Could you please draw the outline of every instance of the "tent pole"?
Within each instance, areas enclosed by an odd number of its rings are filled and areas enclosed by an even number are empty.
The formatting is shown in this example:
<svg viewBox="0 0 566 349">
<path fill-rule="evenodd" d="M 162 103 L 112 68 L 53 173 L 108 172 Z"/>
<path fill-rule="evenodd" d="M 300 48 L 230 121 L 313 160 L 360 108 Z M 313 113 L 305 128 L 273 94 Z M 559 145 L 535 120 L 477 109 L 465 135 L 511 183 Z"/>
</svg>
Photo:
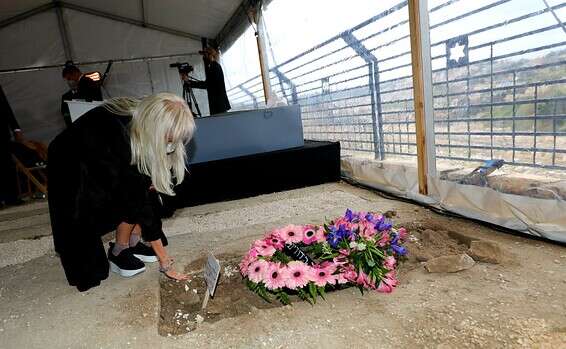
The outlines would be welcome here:
<svg viewBox="0 0 566 349">
<path fill-rule="evenodd" d="M 433 109 L 432 82 L 430 43 L 428 16 L 428 7 L 427 0 L 408 0 L 410 35 L 412 66 L 413 86 L 414 104 L 416 127 L 416 139 L 418 162 L 418 181 L 420 194 L 429 195 L 429 185 L 431 178 L 436 176 L 436 166 L 434 140 Z"/>
<path fill-rule="evenodd" d="M 37 14 L 39 14 L 45 12 L 54 8 L 54 3 L 47 3 L 43 5 L 41 5 L 30 10 L 14 16 L 0 21 L 0 29 L 5 27 L 11 24 L 21 21 Z"/>
<path fill-rule="evenodd" d="M 265 43 L 264 38 L 260 30 L 261 16 L 261 2 L 259 2 L 249 15 L 253 20 L 254 24 L 256 25 L 256 29 L 255 33 L 258 52 L 263 89 L 265 101 L 266 105 L 270 97 L 271 90 L 270 85 L 268 64 L 266 59 L 265 48 Z"/>
<path fill-rule="evenodd" d="M 73 61 L 73 57 L 72 52 L 67 30 L 66 25 L 62 11 L 61 5 L 59 2 L 54 0 L 53 2 L 55 10 L 57 17 L 60 35 L 62 42 L 66 59 L 68 61 Z"/>
<path fill-rule="evenodd" d="M 140 0 L 140 8 L 141 14 L 142 26 L 146 27 L 146 14 L 144 0 Z"/>
<path fill-rule="evenodd" d="M 86 7 L 63 1 L 58 1 L 61 5 L 61 7 L 65 8 L 108 19 L 129 24 L 154 30 L 178 36 L 185 37 L 198 41 L 200 41 L 200 36 L 198 35 L 174 29 L 153 24 L 130 18 L 109 13 Z"/>
</svg>

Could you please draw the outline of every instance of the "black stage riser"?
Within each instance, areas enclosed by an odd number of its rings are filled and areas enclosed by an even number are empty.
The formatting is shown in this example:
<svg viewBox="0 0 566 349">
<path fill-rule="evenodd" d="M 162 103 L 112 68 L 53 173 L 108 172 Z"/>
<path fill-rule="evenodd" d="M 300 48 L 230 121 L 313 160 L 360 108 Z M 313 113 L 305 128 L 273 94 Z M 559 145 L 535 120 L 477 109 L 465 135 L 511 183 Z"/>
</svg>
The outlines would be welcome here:
<svg viewBox="0 0 566 349">
<path fill-rule="evenodd" d="M 190 174 L 181 185 L 176 188 L 177 196 L 168 204 L 177 208 L 186 207 L 221 201 L 233 200 L 265 194 L 321 184 L 340 180 L 340 144 L 336 142 L 305 141 L 305 146 L 298 148 L 195 164 L 189 167 Z"/>
</svg>

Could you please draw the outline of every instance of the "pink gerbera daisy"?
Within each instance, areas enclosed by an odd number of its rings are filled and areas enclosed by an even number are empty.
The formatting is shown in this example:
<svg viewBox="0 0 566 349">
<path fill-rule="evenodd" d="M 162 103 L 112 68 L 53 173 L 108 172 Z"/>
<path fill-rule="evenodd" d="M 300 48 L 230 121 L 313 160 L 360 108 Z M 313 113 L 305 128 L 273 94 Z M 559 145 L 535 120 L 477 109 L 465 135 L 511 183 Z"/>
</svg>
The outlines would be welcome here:
<svg viewBox="0 0 566 349">
<path fill-rule="evenodd" d="M 301 242 L 303 239 L 303 227 L 299 226 L 291 225 L 289 225 L 279 230 L 279 234 L 282 240 L 286 242 L 290 242 L 295 243 Z"/>
<path fill-rule="evenodd" d="M 312 268 L 312 281 L 318 286 L 324 287 L 327 284 L 334 284 L 336 281 L 336 277 L 332 274 L 336 268 L 332 266 L 316 266 Z"/>
<path fill-rule="evenodd" d="M 269 267 L 267 269 L 264 274 L 264 281 L 267 288 L 271 290 L 285 287 L 288 275 L 287 268 L 283 266 L 282 268 L 279 263 L 269 263 Z"/>
<path fill-rule="evenodd" d="M 248 274 L 249 265 L 257 260 L 257 256 L 255 256 L 252 254 L 248 253 L 242 260 L 239 265 L 240 271 L 243 276 L 247 276 Z"/>
<path fill-rule="evenodd" d="M 257 260 L 250 265 L 248 269 L 248 277 L 250 281 L 257 283 L 262 282 L 264 277 L 265 272 L 268 270 L 269 264 L 267 261 L 263 260 Z"/>
<path fill-rule="evenodd" d="M 318 241 L 319 238 L 316 227 L 312 226 L 305 226 L 303 233 L 303 238 L 302 242 L 307 245 L 309 245 L 313 243 Z"/>
<path fill-rule="evenodd" d="M 253 245 L 255 250 L 256 250 L 258 255 L 263 256 L 271 256 L 275 253 L 276 249 L 272 245 L 268 244 L 263 240 L 256 240 Z"/>
<path fill-rule="evenodd" d="M 269 245 L 273 246 L 275 249 L 279 250 L 283 249 L 285 243 L 284 242 L 277 231 L 274 231 L 268 236 L 263 240 Z"/>
<path fill-rule="evenodd" d="M 311 268 L 303 262 L 297 261 L 292 261 L 287 264 L 287 276 L 286 287 L 293 289 L 301 288 L 307 285 L 310 280 L 311 272 Z"/>
</svg>

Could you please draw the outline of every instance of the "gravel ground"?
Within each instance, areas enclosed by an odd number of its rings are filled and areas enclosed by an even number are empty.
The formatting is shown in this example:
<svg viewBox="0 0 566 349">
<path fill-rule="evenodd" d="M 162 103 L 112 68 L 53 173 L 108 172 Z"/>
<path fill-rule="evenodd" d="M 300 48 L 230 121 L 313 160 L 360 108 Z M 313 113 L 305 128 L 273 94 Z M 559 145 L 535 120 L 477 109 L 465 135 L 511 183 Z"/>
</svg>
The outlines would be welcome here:
<svg viewBox="0 0 566 349">
<path fill-rule="evenodd" d="M 162 337 L 157 332 L 159 301 L 159 276 L 155 265 L 149 265 L 146 272 L 129 280 L 113 275 L 99 287 L 82 294 L 67 285 L 58 260 L 50 249 L 41 257 L 0 268 L 0 348 L 188 348 L 289 348 L 293 347 L 336 348 L 566 348 L 566 247 L 502 233 L 465 220 L 443 216 L 413 204 L 383 198 L 371 192 L 342 184 L 330 184 L 231 202 L 206 205 L 182 210 L 164 224 L 166 232 L 172 233 L 170 251 L 180 265 L 186 265 L 209 250 L 215 253 L 243 253 L 252 241 L 269 229 L 289 223 L 319 222 L 342 213 L 348 207 L 357 210 L 396 210 L 396 224 L 450 231 L 495 242 L 515 259 L 515 263 L 505 264 L 478 263 L 469 270 L 448 274 L 430 274 L 419 264 L 408 264 L 402 273 L 400 286 L 390 295 L 367 293 L 362 296 L 355 288 L 328 294 L 327 300 L 313 306 L 303 303 L 272 309 L 255 309 L 244 315 L 212 323 L 204 323 L 194 331 L 182 336 Z M 13 244 L 14 250 L 26 254 L 27 247 Z"/>
</svg>

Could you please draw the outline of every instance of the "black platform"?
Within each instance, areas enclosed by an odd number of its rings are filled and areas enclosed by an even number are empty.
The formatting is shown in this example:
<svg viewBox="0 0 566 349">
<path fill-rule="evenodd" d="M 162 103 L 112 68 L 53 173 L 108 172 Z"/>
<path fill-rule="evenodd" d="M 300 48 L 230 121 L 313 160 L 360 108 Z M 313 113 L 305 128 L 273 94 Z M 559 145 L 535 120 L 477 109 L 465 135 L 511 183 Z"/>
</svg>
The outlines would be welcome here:
<svg viewBox="0 0 566 349">
<path fill-rule="evenodd" d="M 326 183 L 340 181 L 340 144 L 336 142 L 305 141 L 305 146 L 297 148 L 196 164 L 189 166 L 190 175 L 176 190 L 177 195 L 170 204 L 178 208 L 222 201 L 232 200 Z"/>
</svg>

